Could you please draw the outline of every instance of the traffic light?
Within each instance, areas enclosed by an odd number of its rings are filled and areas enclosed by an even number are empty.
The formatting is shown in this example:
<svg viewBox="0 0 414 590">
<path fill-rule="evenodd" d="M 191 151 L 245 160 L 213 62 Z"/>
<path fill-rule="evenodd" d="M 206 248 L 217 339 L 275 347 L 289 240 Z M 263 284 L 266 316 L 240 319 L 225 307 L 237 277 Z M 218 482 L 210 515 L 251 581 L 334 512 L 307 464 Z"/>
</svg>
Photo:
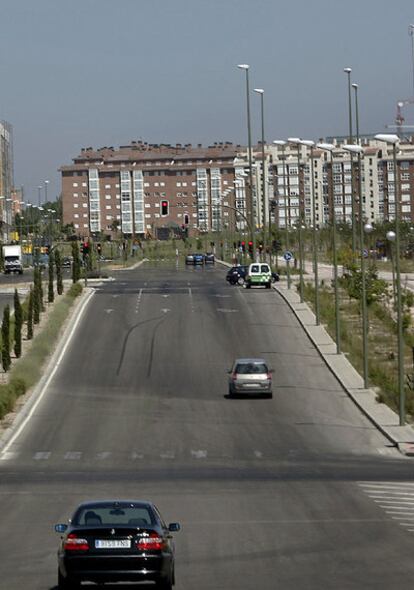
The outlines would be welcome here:
<svg viewBox="0 0 414 590">
<path fill-rule="evenodd" d="M 97 246 L 97 251 L 100 256 L 102 252 L 102 247 L 100 243 L 98 243 Z"/>
<path fill-rule="evenodd" d="M 263 244 L 261 241 L 258 246 L 258 247 L 260 251 L 261 253 L 263 249 Z"/>
<path fill-rule="evenodd" d="M 89 242 L 84 241 L 82 247 L 82 251 L 81 249 L 84 259 L 89 253 Z"/>
<path fill-rule="evenodd" d="M 246 249 L 245 245 L 245 241 L 242 241 L 241 244 L 242 252 L 245 253 Z"/>
<path fill-rule="evenodd" d="M 253 243 L 254 242 L 250 241 L 248 243 L 248 250 L 250 254 L 253 254 Z"/>
<path fill-rule="evenodd" d="M 169 212 L 169 204 L 167 200 L 162 200 L 161 203 L 161 215 L 163 216 L 167 216 Z"/>
</svg>

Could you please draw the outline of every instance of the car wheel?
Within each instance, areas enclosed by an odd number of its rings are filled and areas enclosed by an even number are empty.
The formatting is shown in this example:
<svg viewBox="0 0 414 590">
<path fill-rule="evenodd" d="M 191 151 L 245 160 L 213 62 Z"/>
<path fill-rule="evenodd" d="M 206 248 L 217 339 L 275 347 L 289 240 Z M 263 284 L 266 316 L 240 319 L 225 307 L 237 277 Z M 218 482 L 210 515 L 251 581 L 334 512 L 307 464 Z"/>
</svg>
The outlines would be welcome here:
<svg viewBox="0 0 414 590">
<path fill-rule="evenodd" d="M 251 287 L 251 286 L 250 282 L 246 282 L 244 286 L 248 289 L 252 288 Z"/>
<path fill-rule="evenodd" d="M 164 578 L 158 581 L 156 585 L 156 588 L 160 590 L 172 590 L 173 585 L 172 578 L 173 577 L 167 577 L 169 578 Z"/>
<path fill-rule="evenodd" d="M 237 280 L 237 284 L 242 286 L 243 284 L 244 286 L 245 281 L 244 277 L 239 276 Z"/>
<path fill-rule="evenodd" d="M 271 282 L 274 283 L 276 282 L 276 278 L 272 275 Z"/>
<path fill-rule="evenodd" d="M 81 584 L 77 581 L 75 581 L 71 578 L 67 577 L 65 579 L 61 573 L 59 568 L 58 570 L 58 589 L 61 590 L 72 590 L 79 589 Z"/>
<path fill-rule="evenodd" d="M 266 284 L 266 288 L 269 289 L 271 288 L 271 282 L 267 283 Z"/>
</svg>

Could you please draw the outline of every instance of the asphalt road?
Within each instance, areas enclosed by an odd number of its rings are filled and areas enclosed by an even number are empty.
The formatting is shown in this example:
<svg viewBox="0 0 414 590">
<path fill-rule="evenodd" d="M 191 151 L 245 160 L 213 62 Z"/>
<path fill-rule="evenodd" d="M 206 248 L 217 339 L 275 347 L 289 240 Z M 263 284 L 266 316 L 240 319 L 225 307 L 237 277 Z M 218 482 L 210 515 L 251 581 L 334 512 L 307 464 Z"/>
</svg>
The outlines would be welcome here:
<svg viewBox="0 0 414 590">
<path fill-rule="evenodd" d="M 257 289 L 247 290 L 227 285 L 222 267 L 201 269 L 146 264 L 134 271 L 119 272 L 116 281 L 103 285 L 94 294 L 62 362 L 28 425 L 0 458 L 0 538 L 1 590 L 51 589 L 55 587 L 57 537 L 52 530 L 55 522 L 64 522 L 78 503 L 86 499 L 115 497 L 154 500 L 168 521 L 180 521 L 183 530 L 177 534 L 176 590 L 242 590 L 411 589 L 413 584 L 414 498 L 413 459 L 401 457 L 362 415 L 340 388 L 277 293 Z M 235 356 L 265 356 L 274 370 L 274 399 L 227 399 L 227 370 Z"/>
</svg>

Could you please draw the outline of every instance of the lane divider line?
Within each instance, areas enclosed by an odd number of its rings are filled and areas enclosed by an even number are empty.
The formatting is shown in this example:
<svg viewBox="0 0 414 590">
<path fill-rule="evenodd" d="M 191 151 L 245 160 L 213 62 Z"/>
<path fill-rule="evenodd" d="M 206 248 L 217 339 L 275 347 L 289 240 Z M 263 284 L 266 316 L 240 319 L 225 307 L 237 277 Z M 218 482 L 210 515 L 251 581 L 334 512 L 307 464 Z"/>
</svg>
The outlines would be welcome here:
<svg viewBox="0 0 414 590">
<path fill-rule="evenodd" d="M 0 453 L 0 459 L 5 454 L 21 433 L 33 415 L 44 396 L 48 387 L 61 363 L 62 360 L 82 317 L 87 305 L 94 293 L 93 289 L 87 296 L 84 301 L 67 339 L 63 347 L 53 368 L 35 401 L 31 407 L 27 415 L 14 433 L 1 450 Z"/>
</svg>

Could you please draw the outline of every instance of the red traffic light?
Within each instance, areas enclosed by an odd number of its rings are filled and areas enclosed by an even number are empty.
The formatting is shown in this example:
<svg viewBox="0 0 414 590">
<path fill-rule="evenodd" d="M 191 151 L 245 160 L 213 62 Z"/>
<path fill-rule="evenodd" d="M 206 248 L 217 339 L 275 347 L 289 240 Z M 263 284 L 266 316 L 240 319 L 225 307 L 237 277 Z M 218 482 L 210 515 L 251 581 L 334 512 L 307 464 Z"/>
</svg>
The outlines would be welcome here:
<svg viewBox="0 0 414 590">
<path fill-rule="evenodd" d="M 167 200 L 162 200 L 161 203 L 161 215 L 163 216 L 167 216 L 169 212 L 169 204 Z"/>
</svg>

